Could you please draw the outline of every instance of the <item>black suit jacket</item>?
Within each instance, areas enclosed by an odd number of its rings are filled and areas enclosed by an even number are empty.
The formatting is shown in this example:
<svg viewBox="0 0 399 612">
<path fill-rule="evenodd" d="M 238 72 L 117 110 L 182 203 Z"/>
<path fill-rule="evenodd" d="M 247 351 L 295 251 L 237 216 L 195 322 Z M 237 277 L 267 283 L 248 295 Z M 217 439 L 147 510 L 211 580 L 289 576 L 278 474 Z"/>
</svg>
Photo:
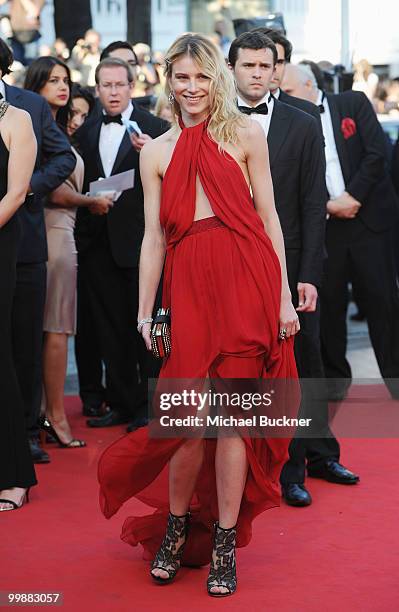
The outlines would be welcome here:
<svg viewBox="0 0 399 612">
<path fill-rule="evenodd" d="M 309 101 L 289 95 L 282 90 L 280 90 L 279 101 L 299 109 L 313 116 L 316 120 L 318 124 L 321 134 L 323 134 L 319 108 L 316 105 Z"/>
<path fill-rule="evenodd" d="M 392 182 L 389 173 L 386 151 L 386 143 L 385 136 L 370 102 L 363 92 L 348 91 L 340 94 L 326 94 L 330 110 L 337 150 L 347 192 L 362 204 L 358 216 L 367 227 L 373 231 L 378 232 L 384 231 L 392 227 L 397 218 L 398 203 Z M 345 139 L 342 128 L 343 119 L 350 119 L 354 121 L 356 128 L 356 133 Z M 329 223 L 335 222 L 335 218 L 331 218 Z"/>
<path fill-rule="evenodd" d="M 22 228 L 22 236 L 19 249 L 18 263 L 37 263 L 47 261 L 47 245 L 43 211 L 43 197 L 63 183 L 72 173 L 77 163 L 67 138 L 58 127 L 52 117 L 49 106 L 43 97 L 35 93 L 5 84 L 6 99 L 12 105 L 28 112 L 32 120 L 33 127 L 37 142 L 37 156 L 33 175 L 31 179 L 31 186 L 33 194 L 27 197 L 24 203 L 19 209 L 18 214 Z"/>
<path fill-rule="evenodd" d="M 117 266 L 125 268 L 138 266 L 141 244 L 144 233 L 144 205 L 143 190 L 139 170 L 139 155 L 133 147 L 127 132 L 125 132 L 111 174 L 112 175 L 133 169 L 135 170 L 135 181 L 134 188 L 123 192 L 107 215 L 103 216 L 92 215 L 87 209 L 81 207 L 78 211 L 75 234 L 79 256 L 83 255 L 99 241 L 106 230 L 108 236 L 112 256 Z M 99 150 L 99 138 L 103 118 L 99 116 L 96 121 L 84 126 L 79 131 L 78 140 L 85 165 L 84 191 L 88 191 L 90 182 L 105 176 L 101 161 Z M 155 138 L 169 129 L 169 124 L 135 105 L 131 118 L 137 122 L 143 132 Z"/>
<path fill-rule="evenodd" d="M 270 164 L 276 207 L 280 219 L 287 256 L 287 266 L 291 287 L 298 282 L 306 282 L 320 287 L 323 272 L 324 250 L 324 240 L 327 194 L 325 183 L 325 158 L 318 124 L 312 116 L 276 99 L 274 105 L 268 136 Z M 295 274 L 289 262 L 297 259 Z"/>
<path fill-rule="evenodd" d="M 398 138 L 393 148 L 392 154 L 391 165 L 391 174 L 393 183 L 397 194 L 399 195 L 399 138 Z"/>
</svg>

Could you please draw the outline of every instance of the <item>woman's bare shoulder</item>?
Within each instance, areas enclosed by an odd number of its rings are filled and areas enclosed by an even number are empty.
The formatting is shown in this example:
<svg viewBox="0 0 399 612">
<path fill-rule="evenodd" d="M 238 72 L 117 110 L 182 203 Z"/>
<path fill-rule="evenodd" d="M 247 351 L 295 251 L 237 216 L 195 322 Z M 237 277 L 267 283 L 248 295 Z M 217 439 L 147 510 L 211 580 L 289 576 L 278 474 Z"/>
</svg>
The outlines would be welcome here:
<svg viewBox="0 0 399 612">
<path fill-rule="evenodd" d="M 23 110 L 11 105 L 8 105 L 5 115 L 7 118 L 7 123 L 11 125 L 12 123 L 12 129 L 21 129 L 32 126 L 32 123 L 30 115 L 27 111 Z"/>
<path fill-rule="evenodd" d="M 147 149 L 147 146 L 151 146 L 152 152 L 156 149 L 165 145 L 170 145 L 171 142 L 175 142 L 177 140 L 179 129 L 173 124 L 170 129 L 166 132 L 148 142 L 145 146 Z"/>
<path fill-rule="evenodd" d="M 149 161 L 152 160 L 152 163 L 158 165 L 161 160 L 167 155 L 170 150 L 174 148 L 180 131 L 173 125 L 171 129 L 154 139 L 146 143 L 142 150 L 141 155 L 144 159 Z"/>
<path fill-rule="evenodd" d="M 246 142 L 248 138 L 259 138 L 260 136 L 264 136 L 264 132 L 262 126 L 258 122 L 253 120 L 246 116 L 245 116 L 243 121 L 237 128 L 237 133 L 238 137 L 241 142 Z"/>
</svg>

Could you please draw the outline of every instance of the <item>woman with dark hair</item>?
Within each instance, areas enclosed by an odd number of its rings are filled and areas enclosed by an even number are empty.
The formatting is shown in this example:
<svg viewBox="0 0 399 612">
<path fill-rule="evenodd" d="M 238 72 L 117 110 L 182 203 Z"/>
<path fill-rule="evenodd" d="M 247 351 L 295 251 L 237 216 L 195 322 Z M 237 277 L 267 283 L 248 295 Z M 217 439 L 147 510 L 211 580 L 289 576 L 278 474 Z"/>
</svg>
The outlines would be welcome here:
<svg viewBox="0 0 399 612">
<path fill-rule="evenodd" d="M 64 407 L 64 390 L 67 362 L 67 348 L 68 336 L 76 334 L 76 294 L 77 256 L 74 233 L 76 210 L 78 206 L 87 206 L 93 214 L 105 214 L 111 204 L 110 197 L 90 197 L 82 194 L 84 171 L 83 161 L 77 151 L 73 148 L 77 161 L 74 172 L 65 183 L 48 196 L 45 212 L 48 248 L 47 281 L 47 294 L 44 321 L 43 375 L 46 406 L 46 417 L 42 423 L 42 428 L 52 434 L 62 448 L 73 448 L 85 446 L 85 442 L 73 438 Z M 45 97 L 49 104 L 55 120 L 66 132 L 70 138 L 85 120 L 94 104 L 92 96 L 83 88 L 74 88 L 71 96 L 71 80 L 68 66 L 55 57 L 40 57 L 31 64 L 26 75 L 25 87 Z"/>
<path fill-rule="evenodd" d="M 81 127 L 93 110 L 95 103 L 95 98 L 89 91 L 78 84 L 73 84 L 71 94 L 71 100 L 70 115 L 67 127 L 68 136 L 72 139 L 74 134 L 79 127 Z"/>
<path fill-rule="evenodd" d="M 57 58 L 49 56 L 44 56 L 38 58 L 32 62 L 28 69 L 26 74 L 24 88 L 33 91 L 42 95 L 48 102 L 53 115 L 59 126 L 65 130 L 70 114 L 70 92 L 71 76 L 69 68 L 66 64 Z"/>
</svg>

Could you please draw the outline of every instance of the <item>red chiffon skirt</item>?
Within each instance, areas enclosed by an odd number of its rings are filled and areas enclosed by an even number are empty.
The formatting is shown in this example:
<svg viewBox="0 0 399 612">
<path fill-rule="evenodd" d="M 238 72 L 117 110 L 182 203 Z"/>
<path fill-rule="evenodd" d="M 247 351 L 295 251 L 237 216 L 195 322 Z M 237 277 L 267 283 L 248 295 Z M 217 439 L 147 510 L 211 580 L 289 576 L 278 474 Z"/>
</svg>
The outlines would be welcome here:
<svg viewBox="0 0 399 612">
<path fill-rule="evenodd" d="M 267 350 L 261 329 L 269 329 L 276 339 L 278 334 L 278 319 L 273 311 L 267 320 L 257 280 L 249 274 L 235 242 L 233 233 L 215 217 L 195 222 L 189 231 L 175 248 L 171 288 L 172 334 L 172 350 L 161 371 L 162 378 L 191 378 L 204 379 L 208 376 L 218 378 L 297 378 L 292 341 L 283 342 L 278 353 Z M 152 559 L 158 550 L 165 532 L 169 508 L 168 489 L 168 461 L 185 440 L 180 438 L 166 439 L 150 438 L 147 426 L 125 436 L 111 445 L 104 453 L 99 461 L 100 503 L 104 514 L 108 519 L 128 500 L 133 496 L 152 507 L 155 511 L 147 516 L 127 518 L 123 527 L 121 539 L 132 545 L 143 544 L 145 559 Z M 279 477 L 281 468 L 286 459 L 289 440 L 244 437 L 249 467 L 237 525 L 237 547 L 246 546 L 251 538 L 251 525 L 254 518 L 266 509 L 279 505 L 280 497 Z M 201 565 L 209 563 L 212 550 L 213 525 L 218 518 L 218 510 L 215 471 L 216 439 L 204 439 L 204 459 L 190 508 L 191 516 L 190 532 L 182 562 L 189 565 Z"/>
</svg>

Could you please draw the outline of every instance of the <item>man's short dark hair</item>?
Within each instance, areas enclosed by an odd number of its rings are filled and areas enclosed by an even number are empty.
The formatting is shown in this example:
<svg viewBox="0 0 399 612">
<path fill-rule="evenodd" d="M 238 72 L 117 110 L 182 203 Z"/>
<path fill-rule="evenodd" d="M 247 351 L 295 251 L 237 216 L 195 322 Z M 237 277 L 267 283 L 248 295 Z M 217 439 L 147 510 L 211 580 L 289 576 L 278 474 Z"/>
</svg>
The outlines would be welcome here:
<svg viewBox="0 0 399 612">
<path fill-rule="evenodd" d="M 10 68 L 14 60 L 12 52 L 10 48 L 2 38 L 0 38 L 0 69 L 3 77 L 4 76 L 10 73 Z"/>
<path fill-rule="evenodd" d="M 228 58 L 229 63 L 234 67 L 238 58 L 239 49 L 250 49 L 254 50 L 267 49 L 271 49 L 273 56 L 273 63 L 275 66 L 277 59 L 277 51 L 274 43 L 271 39 L 259 32 L 252 31 L 248 32 L 244 32 L 231 42 Z"/>
<path fill-rule="evenodd" d="M 138 59 L 132 45 L 127 41 L 114 41 L 104 48 L 100 56 L 100 62 L 106 58 L 110 57 L 110 53 L 119 49 L 126 49 L 132 51 L 135 59 L 136 63 L 138 63 Z"/>
<path fill-rule="evenodd" d="M 95 81 L 98 86 L 99 82 L 99 75 L 102 68 L 107 67 L 122 67 L 126 69 L 127 73 L 128 82 L 131 83 L 133 82 L 133 75 L 132 71 L 130 67 L 126 62 L 121 59 L 112 57 L 107 57 L 98 64 L 95 71 Z"/>
<path fill-rule="evenodd" d="M 292 53 L 293 47 L 291 43 L 281 32 L 276 30 L 272 28 L 259 27 L 251 31 L 254 32 L 258 32 L 271 39 L 275 45 L 280 44 L 284 48 L 285 58 L 286 62 L 290 62 Z"/>
</svg>

